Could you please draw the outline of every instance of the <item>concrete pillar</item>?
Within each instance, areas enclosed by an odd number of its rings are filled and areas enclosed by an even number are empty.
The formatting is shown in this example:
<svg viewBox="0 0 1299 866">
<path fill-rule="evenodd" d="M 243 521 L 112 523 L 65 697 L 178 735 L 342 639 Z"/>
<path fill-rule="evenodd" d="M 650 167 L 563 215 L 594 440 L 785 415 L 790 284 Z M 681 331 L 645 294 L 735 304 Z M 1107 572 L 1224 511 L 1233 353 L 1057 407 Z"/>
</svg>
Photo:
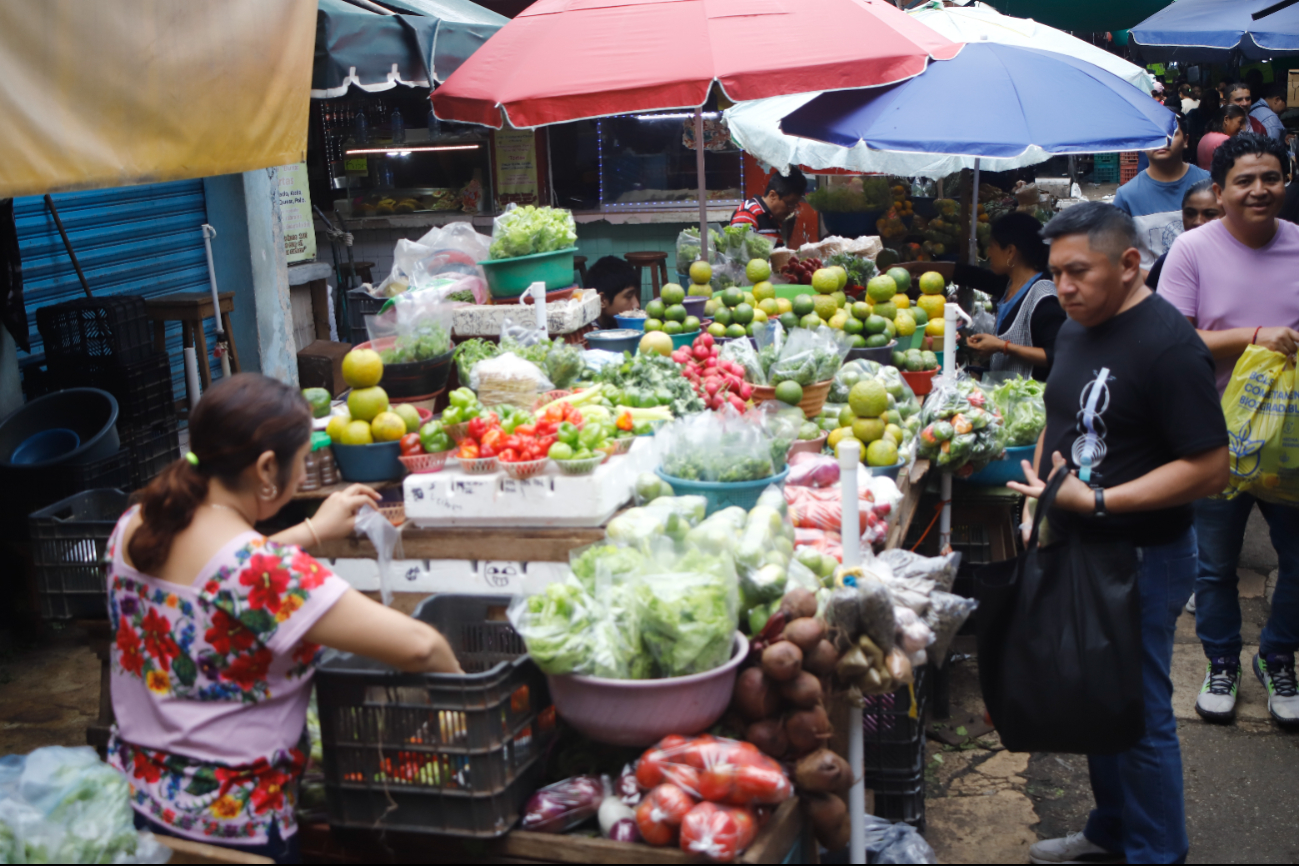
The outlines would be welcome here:
<svg viewBox="0 0 1299 866">
<path fill-rule="evenodd" d="M 213 255 L 219 290 L 236 292 L 232 324 L 243 370 L 261 373 L 296 385 L 298 381 L 287 268 L 277 193 L 277 170 L 272 168 L 204 179 L 209 221 L 219 235 L 213 242 Z"/>
</svg>

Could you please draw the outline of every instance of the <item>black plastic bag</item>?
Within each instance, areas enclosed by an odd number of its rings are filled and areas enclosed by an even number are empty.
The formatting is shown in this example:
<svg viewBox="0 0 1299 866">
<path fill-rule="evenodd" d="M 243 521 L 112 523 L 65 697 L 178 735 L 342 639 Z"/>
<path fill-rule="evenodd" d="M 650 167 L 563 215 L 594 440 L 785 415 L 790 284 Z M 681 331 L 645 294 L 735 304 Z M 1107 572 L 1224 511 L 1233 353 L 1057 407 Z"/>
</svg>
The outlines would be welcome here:
<svg viewBox="0 0 1299 866">
<path fill-rule="evenodd" d="M 975 574 L 978 624 L 979 673 L 985 703 L 1006 749 L 1019 752 L 1034 751 L 1106 755 L 1130 749 L 1144 735 L 1144 709 L 1140 597 L 1137 583 L 1139 567 L 1134 546 L 1128 541 L 1104 542 L 1085 540 L 1075 531 L 1044 549 L 1037 544 L 1042 520 L 1051 509 L 1065 473 L 1057 471 L 1041 497 L 1027 549 L 1015 559 L 987 565 Z"/>
</svg>

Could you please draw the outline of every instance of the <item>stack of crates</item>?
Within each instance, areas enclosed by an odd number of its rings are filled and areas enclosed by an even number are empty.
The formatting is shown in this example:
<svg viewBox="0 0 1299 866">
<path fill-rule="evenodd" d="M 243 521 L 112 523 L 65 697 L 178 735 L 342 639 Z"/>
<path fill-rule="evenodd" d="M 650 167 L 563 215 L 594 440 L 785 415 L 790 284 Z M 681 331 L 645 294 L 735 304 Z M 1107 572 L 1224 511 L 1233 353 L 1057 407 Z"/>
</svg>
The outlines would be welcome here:
<svg viewBox="0 0 1299 866">
<path fill-rule="evenodd" d="M 346 305 L 351 345 L 356 345 L 370 341 L 370 337 L 366 326 L 365 317 L 378 314 L 386 299 L 375 298 L 362 289 L 351 289 L 346 294 Z"/>
<path fill-rule="evenodd" d="M 866 787 L 874 792 L 875 815 L 887 820 L 911 824 L 923 833 L 925 826 L 925 723 L 928 710 L 931 672 L 926 664 L 915 670 L 915 682 L 892 693 L 866 697 L 862 717 L 864 753 L 863 769 Z"/>
<path fill-rule="evenodd" d="M 101 619 L 106 616 L 106 597 L 107 541 L 118 519 L 127 506 L 129 496 L 118 489 L 94 489 L 81 492 L 31 514 L 29 519 L 31 550 L 41 614 L 46 620 Z"/>
<path fill-rule="evenodd" d="M 413 615 L 436 628 L 448 640 L 466 674 L 405 674 L 358 656 L 340 656 L 322 663 L 315 678 L 329 823 L 336 829 L 432 834 L 488 839 L 503 835 L 517 823 L 527 800 L 542 782 L 542 758 L 554 734 L 556 718 L 544 675 L 527 654 L 525 645 L 506 618 L 506 600 L 501 597 L 440 594 L 423 601 Z"/>
<path fill-rule="evenodd" d="M 1094 170 L 1093 179 L 1096 184 L 1109 183 L 1120 183 L 1120 165 L 1118 153 L 1103 153 L 1094 155 Z"/>
<path fill-rule="evenodd" d="M 1138 172 L 1139 168 L 1139 152 L 1135 151 L 1121 152 L 1119 164 L 1119 183 L 1124 184 L 1133 179 Z"/>
<path fill-rule="evenodd" d="M 142 295 L 121 295 L 104 298 L 87 298 L 45 307 L 37 311 L 37 325 L 44 343 L 47 366 L 44 385 L 50 392 L 72 387 L 94 387 L 111 393 L 120 405 L 117 427 L 122 447 L 129 457 L 130 475 L 124 484 L 95 484 L 133 489 L 143 486 L 179 455 L 179 438 L 169 357 L 154 348 L 151 327 Z"/>
</svg>

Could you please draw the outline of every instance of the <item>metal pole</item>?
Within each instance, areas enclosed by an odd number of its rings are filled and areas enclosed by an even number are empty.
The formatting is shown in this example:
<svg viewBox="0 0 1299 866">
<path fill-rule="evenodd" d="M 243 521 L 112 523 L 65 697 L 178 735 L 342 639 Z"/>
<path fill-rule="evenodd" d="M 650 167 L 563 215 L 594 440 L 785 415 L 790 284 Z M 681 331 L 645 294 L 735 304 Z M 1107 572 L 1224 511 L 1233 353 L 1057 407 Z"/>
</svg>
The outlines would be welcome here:
<svg viewBox="0 0 1299 866">
<path fill-rule="evenodd" d="M 94 297 L 90 287 L 73 249 L 58 212 L 50 194 L 45 194 L 44 201 L 50 211 L 83 289 L 87 297 Z"/>
<path fill-rule="evenodd" d="M 853 780 L 849 793 L 848 805 L 850 820 L 849 863 L 866 864 L 865 826 L 864 749 L 861 706 L 849 706 L 848 760 Z M 861 456 L 859 442 L 846 440 L 839 447 L 840 482 L 842 509 L 841 532 L 844 568 L 860 567 L 862 556 L 861 550 L 858 481 L 858 468 Z"/>
<path fill-rule="evenodd" d="M 215 353 L 219 359 L 223 377 L 231 377 L 231 372 L 229 358 L 228 337 L 224 330 L 220 306 L 220 301 L 216 278 L 211 244 L 211 240 L 217 236 L 215 228 L 208 224 L 203 224 L 201 228 L 204 240 L 212 299 L 214 308 L 214 321 L 216 341 Z M 208 363 L 205 357 L 202 362 Z"/>
<path fill-rule="evenodd" d="M 696 145 L 696 161 L 698 188 L 700 231 L 700 256 L 703 261 L 708 261 L 707 190 L 706 184 L 705 169 L 704 130 L 702 106 L 696 108 L 694 120 Z"/>
<path fill-rule="evenodd" d="M 944 307 L 944 325 L 943 348 L 944 352 L 943 377 L 953 378 L 955 374 L 955 364 L 958 305 L 949 301 Z M 942 506 L 940 520 L 939 553 L 949 550 L 951 535 L 951 514 L 952 476 L 950 472 L 943 472 L 940 478 L 940 499 Z M 975 175 L 977 184 L 978 170 L 976 166 Z"/>
<path fill-rule="evenodd" d="M 971 221 L 969 232 L 969 264 L 977 265 L 978 254 L 977 243 L 977 211 L 979 200 L 980 168 L 980 158 L 975 158 L 972 176 L 972 189 L 970 217 Z"/>
</svg>

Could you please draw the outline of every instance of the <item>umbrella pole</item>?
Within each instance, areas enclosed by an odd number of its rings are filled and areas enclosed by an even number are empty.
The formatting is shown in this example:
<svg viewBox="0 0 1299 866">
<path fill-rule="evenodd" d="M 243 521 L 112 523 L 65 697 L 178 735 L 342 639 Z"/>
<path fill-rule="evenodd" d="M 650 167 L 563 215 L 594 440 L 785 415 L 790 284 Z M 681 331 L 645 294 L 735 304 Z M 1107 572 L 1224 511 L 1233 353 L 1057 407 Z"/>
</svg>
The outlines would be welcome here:
<svg viewBox="0 0 1299 866">
<path fill-rule="evenodd" d="M 700 231 L 700 256 L 703 261 L 709 261 L 708 246 L 707 205 L 707 196 L 705 172 L 704 129 L 702 106 L 695 109 L 694 123 L 696 144 L 696 160 L 698 187 Z"/>
<path fill-rule="evenodd" d="M 972 189 L 970 217 L 971 221 L 969 232 L 969 264 L 977 266 L 978 261 L 977 236 L 978 212 L 977 214 L 980 179 L 980 159 L 976 157 L 972 174 Z"/>
<path fill-rule="evenodd" d="M 850 837 L 848 863 L 865 865 L 865 820 L 864 749 L 862 719 L 862 706 L 849 705 L 848 760 L 853 780 L 849 793 Z M 840 481 L 842 512 L 841 526 L 842 550 L 842 563 L 845 568 L 860 567 L 862 559 L 860 531 L 858 480 L 858 467 L 860 463 L 860 445 L 856 442 L 845 441 L 839 448 Z"/>
<path fill-rule="evenodd" d="M 224 329 L 220 306 L 220 301 L 212 253 L 211 239 L 216 237 L 217 233 L 214 227 L 208 224 L 203 224 L 201 228 L 204 240 L 211 293 L 214 307 L 214 320 L 216 343 L 214 353 L 219 359 L 223 377 L 228 378 L 232 375 L 229 358 L 229 338 Z M 209 362 L 205 358 L 201 361 L 205 364 Z"/>
</svg>

